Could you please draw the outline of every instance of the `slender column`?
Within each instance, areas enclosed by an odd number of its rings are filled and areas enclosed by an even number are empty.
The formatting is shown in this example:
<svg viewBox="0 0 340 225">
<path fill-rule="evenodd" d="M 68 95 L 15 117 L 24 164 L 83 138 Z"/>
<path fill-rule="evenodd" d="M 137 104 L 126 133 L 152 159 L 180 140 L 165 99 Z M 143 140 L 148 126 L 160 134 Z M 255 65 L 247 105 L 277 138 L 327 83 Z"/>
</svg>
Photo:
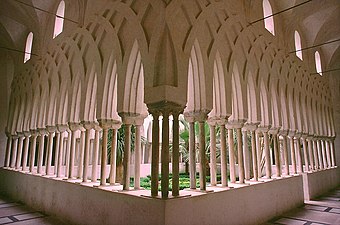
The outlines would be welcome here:
<svg viewBox="0 0 340 225">
<path fill-rule="evenodd" d="M 281 134 L 282 138 L 283 154 L 284 155 L 285 171 L 285 175 L 288 176 L 289 174 L 289 166 L 288 149 L 288 144 L 287 135 L 283 133 Z"/>
<path fill-rule="evenodd" d="M 322 148 L 320 139 L 317 139 L 317 149 L 318 155 L 319 167 L 320 169 L 324 169 L 323 161 Z"/>
<path fill-rule="evenodd" d="M 96 182 L 97 180 L 97 176 L 98 162 L 99 148 L 99 144 L 100 140 L 99 135 L 100 127 L 98 126 L 96 126 L 95 131 L 95 135 L 93 151 L 92 171 L 92 179 L 91 177 L 92 182 Z M 116 168 L 115 166 L 114 168 Z M 115 176 L 115 173 L 114 174 Z M 114 181 L 115 183 L 115 180 Z"/>
<path fill-rule="evenodd" d="M 37 172 L 38 174 L 42 174 L 43 158 L 44 151 L 44 147 L 45 135 L 48 133 L 43 129 L 39 129 L 40 136 L 39 137 L 39 142 L 38 155 L 38 159 Z"/>
<path fill-rule="evenodd" d="M 331 166 L 331 160 L 330 145 L 330 140 L 325 140 L 326 151 L 327 161 L 327 168 L 330 168 Z"/>
<path fill-rule="evenodd" d="M 322 138 L 320 141 L 321 149 L 322 153 L 322 157 L 323 167 L 325 170 L 328 166 L 327 167 L 326 153 L 325 142 Z"/>
<path fill-rule="evenodd" d="M 158 186 L 159 166 L 159 112 L 155 111 L 157 112 L 151 112 L 152 116 L 153 116 L 152 131 L 152 151 L 151 170 L 151 195 L 154 197 L 158 196 Z"/>
<path fill-rule="evenodd" d="M 189 121 L 189 164 L 190 182 L 190 189 L 196 189 L 196 159 L 195 155 L 196 155 L 195 136 L 195 127 L 194 129 L 195 122 L 193 121 Z"/>
<path fill-rule="evenodd" d="M 71 179 L 73 178 L 74 172 L 75 157 L 76 141 L 76 131 L 78 130 L 79 126 L 78 124 L 70 123 L 69 122 L 69 126 L 71 131 L 71 139 L 70 154 L 69 167 L 68 178 Z"/>
<path fill-rule="evenodd" d="M 257 160 L 258 162 L 257 155 L 256 142 L 255 129 L 252 129 L 251 132 L 251 142 L 252 158 L 253 174 L 254 180 L 257 181 L 258 181 L 258 165 Z"/>
<path fill-rule="evenodd" d="M 203 121 L 199 121 L 199 143 L 200 165 L 199 169 L 200 179 L 200 190 L 206 191 L 206 163 L 205 144 L 205 122 Z"/>
<path fill-rule="evenodd" d="M 48 126 L 47 129 L 49 133 L 48 135 L 48 139 L 47 154 L 47 158 L 46 171 L 46 175 L 50 175 L 52 159 L 53 143 L 53 137 L 55 133 L 56 130 L 55 127 L 52 127 Z"/>
<path fill-rule="evenodd" d="M 109 127 L 101 123 L 100 127 L 101 126 L 103 130 L 102 139 L 102 144 L 101 161 L 101 179 L 100 184 L 101 186 L 105 186 L 106 184 L 106 175 L 107 157 L 107 151 L 108 133 L 108 129 Z"/>
<path fill-rule="evenodd" d="M 117 129 L 119 129 L 119 127 L 115 127 L 112 131 L 111 150 L 110 165 L 110 170 L 109 183 L 113 185 L 116 183 L 116 167 L 117 159 L 116 161 L 117 153 Z M 96 159 L 95 163 L 97 163 L 98 160 Z"/>
<path fill-rule="evenodd" d="M 23 134 L 18 134 L 20 135 L 19 138 L 19 143 L 17 152 L 16 163 L 16 169 L 19 169 L 21 165 L 22 159 L 22 153 L 23 145 L 23 141 L 25 137 L 24 138 Z"/>
<path fill-rule="evenodd" d="M 301 149 L 300 134 L 297 136 L 296 137 L 296 151 L 298 162 L 299 172 L 302 173 L 304 172 L 303 169 L 302 157 L 301 153 Z"/>
<path fill-rule="evenodd" d="M 59 141 L 59 144 L 58 149 L 56 144 L 56 150 L 58 153 L 58 157 L 56 161 L 55 160 L 56 170 L 56 175 L 58 178 L 62 177 L 63 158 L 64 154 L 64 134 L 67 129 L 67 126 L 65 125 L 58 125 L 58 130 L 57 134 L 59 134 L 59 138 L 57 135 L 57 144 Z M 66 175 L 65 173 L 64 175 Z"/>
<path fill-rule="evenodd" d="M 221 176 L 222 182 L 221 180 L 222 186 L 223 187 L 228 187 L 228 183 L 227 168 L 227 159 L 226 140 L 226 133 L 225 124 L 221 124 L 220 127 L 220 140 L 221 144 L 220 148 L 221 164 Z M 216 163 L 216 148 L 215 150 L 215 165 Z M 215 175 L 215 181 L 216 179 L 216 173 Z M 216 141 L 216 136 L 215 138 L 215 143 Z M 214 132 L 215 134 L 215 131 Z"/>
<path fill-rule="evenodd" d="M 172 195 L 175 196 L 179 196 L 179 160 L 180 156 L 179 151 L 179 119 L 178 121 L 179 112 L 175 112 L 174 114 L 173 112 L 173 141 L 172 146 L 173 144 L 172 153 L 172 175 L 173 173 L 172 180 Z"/>
<path fill-rule="evenodd" d="M 310 171 L 315 169 L 314 161 L 313 146 L 313 142 L 312 138 L 308 137 L 307 142 L 308 140 L 308 149 L 309 161 L 311 166 L 309 170 Z"/>
<path fill-rule="evenodd" d="M 318 152 L 317 141 L 314 137 L 313 142 L 313 150 L 315 169 L 318 170 L 319 168 L 319 159 Z"/>
<path fill-rule="evenodd" d="M 83 177 L 82 181 L 85 182 L 87 182 L 88 181 L 88 177 L 89 173 L 88 172 L 90 148 L 90 135 L 91 129 L 92 129 L 94 125 L 89 122 L 83 122 L 83 125 L 85 129 L 85 138 L 84 153 L 83 170 Z"/>
<path fill-rule="evenodd" d="M 217 182 L 216 173 L 217 169 L 216 160 L 216 135 L 215 126 L 214 122 L 209 124 L 210 134 L 210 182 L 212 186 L 216 186 Z M 226 143 L 225 136 L 225 130 L 224 125 L 220 125 L 221 135 L 221 169 L 222 185 L 223 187 L 223 181 L 227 178 L 224 178 L 226 174 L 224 174 L 225 169 L 227 165 L 226 164 L 226 159 L 225 155 L 226 155 L 225 149 L 225 145 L 223 152 L 222 149 L 222 142 L 224 139 L 224 146 L 225 144 Z M 223 134 L 223 139 L 222 136 L 222 132 Z"/>
<path fill-rule="evenodd" d="M 33 130 L 31 130 L 31 144 L 30 149 L 31 149 L 30 153 L 30 157 L 29 170 L 31 173 L 34 173 L 35 158 L 36 150 L 36 144 L 37 136 L 37 132 Z"/>
<path fill-rule="evenodd" d="M 134 153 L 135 159 L 134 177 L 134 189 L 136 190 L 140 189 L 140 173 L 141 155 L 141 124 L 136 124 L 135 142 L 135 155 Z"/>
<path fill-rule="evenodd" d="M 71 153 L 72 137 L 72 133 L 70 129 L 67 129 L 67 142 L 66 153 L 65 162 L 66 166 L 65 171 L 65 177 L 69 177 L 70 166 L 71 158 Z"/>
<path fill-rule="evenodd" d="M 81 131 L 80 138 L 79 154 L 78 167 L 78 178 L 81 179 L 83 178 L 83 169 L 84 163 L 85 147 L 85 130 L 81 125 L 80 130 Z"/>
<path fill-rule="evenodd" d="M 271 162 L 270 158 L 269 141 L 269 136 L 268 131 L 269 130 L 266 129 L 262 130 L 262 131 L 264 139 L 264 148 L 265 160 L 266 174 L 266 178 L 270 179 L 271 177 Z"/>
<path fill-rule="evenodd" d="M 308 156 L 308 150 L 307 145 L 306 136 L 302 136 L 302 138 L 301 138 L 303 146 L 304 158 L 305 171 L 309 171 L 309 167 Z"/>
<path fill-rule="evenodd" d="M 10 165 L 10 157 L 11 153 L 12 141 L 12 135 L 11 137 L 10 133 L 6 132 L 7 137 L 6 152 L 5 160 L 4 165 L 5 167 L 9 167 Z"/>
<path fill-rule="evenodd" d="M 16 159 L 18 144 L 18 138 L 19 140 L 18 136 L 13 136 L 13 143 L 11 153 L 11 161 L 10 166 L 11 168 L 15 168 L 16 163 Z"/>
<path fill-rule="evenodd" d="M 233 129 L 228 127 L 228 140 L 229 152 L 229 156 L 230 174 L 230 179 L 231 183 L 235 183 L 236 182 L 235 165 L 235 157 L 234 146 Z"/>
<path fill-rule="evenodd" d="M 23 158 L 22 167 L 22 171 L 26 171 L 27 169 L 27 164 L 28 154 L 29 146 L 30 132 L 24 132 L 25 137 L 24 146 Z"/>
<path fill-rule="evenodd" d="M 242 142 L 242 137 L 241 128 L 239 127 L 236 128 L 237 142 L 238 160 L 239 177 L 239 181 L 240 183 L 244 183 L 244 165 L 243 154 L 242 149 L 243 151 Z"/>
<path fill-rule="evenodd" d="M 58 129 L 55 132 L 55 143 L 54 160 L 54 174 L 57 176 L 58 171 L 59 167 L 58 160 L 59 162 L 59 157 L 61 149 L 60 150 L 61 141 L 63 141 L 62 137 L 60 136 L 62 136 Z"/>
<path fill-rule="evenodd" d="M 281 177 L 281 163 L 279 147 L 278 138 L 278 129 L 276 130 L 277 129 L 273 130 L 272 131 L 273 142 L 274 152 L 275 163 L 276 171 L 276 177 Z"/>
<path fill-rule="evenodd" d="M 290 142 L 291 159 L 292 163 L 292 173 L 295 174 L 297 173 L 296 159 L 295 152 L 295 147 L 294 138 L 293 134 L 289 134 Z"/>
<path fill-rule="evenodd" d="M 123 165 L 124 169 L 123 178 L 123 190 L 129 190 L 130 180 L 130 161 L 131 143 L 131 124 L 125 124 L 124 129 L 125 136 L 124 143 L 124 152 Z"/>
<path fill-rule="evenodd" d="M 162 198 L 168 198 L 169 186 L 169 112 L 166 110 L 163 111 L 162 132 L 162 143 L 161 164 L 161 175 L 162 173 L 161 180 L 161 186 Z"/>
<path fill-rule="evenodd" d="M 258 128 L 256 131 L 256 140 L 257 156 L 257 161 L 258 173 L 258 177 L 261 178 L 262 176 L 261 159 L 262 161 L 262 151 L 261 147 L 260 138 L 261 133 Z"/>
<path fill-rule="evenodd" d="M 242 154 L 244 158 L 244 164 L 245 180 L 250 180 L 250 160 L 249 154 L 248 137 L 248 133 L 246 128 L 243 128 L 242 130 L 243 148 L 243 154 Z"/>
<path fill-rule="evenodd" d="M 332 137 L 330 141 L 330 145 L 331 159 L 331 166 L 334 167 L 336 166 L 335 157 L 334 141 L 334 137 Z"/>
</svg>

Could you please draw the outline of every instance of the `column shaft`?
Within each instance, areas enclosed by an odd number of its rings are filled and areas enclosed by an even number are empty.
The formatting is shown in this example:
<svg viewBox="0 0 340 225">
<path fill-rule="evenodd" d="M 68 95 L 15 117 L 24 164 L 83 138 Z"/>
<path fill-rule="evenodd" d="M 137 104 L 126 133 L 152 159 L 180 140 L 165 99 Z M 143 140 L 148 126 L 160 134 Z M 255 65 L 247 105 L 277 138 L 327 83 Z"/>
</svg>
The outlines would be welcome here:
<svg viewBox="0 0 340 225">
<path fill-rule="evenodd" d="M 318 153 L 317 140 L 314 139 L 313 142 L 313 150 L 315 169 L 318 170 L 319 168 L 319 160 Z"/>
<path fill-rule="evenodd" d="M 292 173 L 295 174 L 297 173 L 296 159 L 295 152 L 295 148 L 294 137 L 293 136 L 289 137 L 290 139 L 290 147 L 291 153 L 292 169 Z"/>
<path fill-rule="evenodd" d="M 7 137 L 6 152 L 5 161 L 4 163 L 5 167 L 9 167 L 10 165 L 11 148 L 12 146 L 12 137 L 10 136 Z"/>
<path fill-rule="evenodd" d="M 199 169 L 200 179 L 200 190 L 206 190 L 206 163 L 205 144 L 205 125 L 204 121 L 200 121 L 199 124 L 199 143 L 200 165 Z"/>
<path fill-rule="evenodd" d="M 336 166 L 335 159 L 335 153 L 334 144 L 334 140 L 331 140 L 330 143 L 331 158 L 331 166 L 334 167 Z"/>
<path fill-rule="evenodd" d="M 64 132 L 60 132 L 60 134 L 58 131 L 59 137 L 59 139 L 57 136 L 57 142 L 61 143 L 59 145 L 58 156 L 58 160 L 56 162 L 57 167 L 55 168 L 57 169 L 56 173 L 57 177 L 62 177 L 63 158 L 64 152 Z"/>
<path fill-rule="evenodd" d="M 330 146 L 330 142 L 329 140 L 325 140 L 326 151 L 327 161 L 327 168 L 330 168 L 331 166 L 331 161 Z"/>
<path fill-rule="evenodd" d="M 139 188 L 140 190 L 140 173 L 141 155 L 141 125 L 136 125 L 135 142 L 135 155 L 134 153 L 135 159 L 134 177 L 134 189 L 138 190 Z"/>
<path fill-rule="evenodd" d="M 217 182 L 216 171 L 217 171 L 216 158 L 216 138 L 215 125 L 209 125 L 210 133 L 210 182 L 212 186 L 216 186 Z M 225 147 L 224 145 L 224 151 L 221 150 L 221 176 L 225 176 L 224 173 L 224 167 L 226 167 L 226 161 L 224 162 L 222 162 L 223 160 L 225 154 L 226 156 Z M 222 150 L 222 140 L 224 139 L 224 143 L 226 142 L 225 139 L 225 130 L 222 131 L 222 126 L 224 127 L 224 125 L 222 125 L 220 126 L 221 132 L 221 148 Z M 222 132 L 224 133 L 224 137 L 223 139 L 222 136 Z M 222 184 L 223 182 L 223 177 L 222 179 Z"/>
<path fill-rule="evenodd" d="M 95 131 L 94 147 L 93 153 L 92 170 L 92 179 L 91 177 L 92 182 L 96 182 L 97 180 L 97 173 L 98 163 L 99 147 L 99 142 L 100 140 L 99 135 L 99 131 L 97 128 Z"/>
<path fill-rule="evenodd" d="M 287 136 L 286 135 L 282 135 L 282 139 L 283 151 L 284 156 L 285 168 L 285 173 L 287 177 L 289 174 L 289 165 L 288 150 Z"/>
<path fill-rule="evenodd" d="M 67 132 L 67 135 L 68 133 L 67 140 L 66 152 L 65 161 L 65 166 L 66 164 L 65 171 L 65 177 L 69 177 L 70 166 L 71 158 L 70 160 L 71 156 L 70 157 L 71 153 L 72 137 L 72 133 L 69 129 Z"/>
<path fill-rule="evenodd" d="M 227 159 L 226 140 L 226 132 L 225 125 L 223 124 L 221 125 L 220 126 L 220 144 L 221 144 L 220 148 L 221 166 L 221 179 L 222 187 L 227 187 L 228 185 L 227 166 Z M 215 165 L 216 163 L 216 148 L 215 150 Z M 216 170 L 215 172 L 215 181 L 216 179 Z M 216 142 L 216 138 L 214 134 L 215 140 L 214 142 Z M 215 134 L 215 131 L 214 132 Z M 216 183 L 215 184 L 216 186 Z"/>
<path fill-rule="evenodd" d="M 175 113 L 173 115 L 173 141 L 172 146 L 173 144 L 172 153 L 172 195 L 175 196 L 179 196 L 179 160 L 180 156 L 179 149 L 179 124 L 178 115 L 179 114 Z"/>
<path fill-rule="evenodd" d="M 23 143 L 24 137 L 22 136 L 20 137 L 19 138 L 19 143 L 17 152 L 16 163 L 16 169 L 19 169 L 21 165 L 22 161 L 22 155 Z"/>
<path fill-rule="evenodd" d="M 123 190 L 129 190 L 130 180 L 130 162 L 131 144 L 131 124 L 125 124 L 124 129 L 125 136 L 124 143 L 124 152 L 123 165 L 124 169 L 123 174 Z"/>
<path fill-rule="evenodd" d="M 38 161 L 37 170 L 38 174 L 42 174 L 43 159 L 44 149 L 45 134 L 41 134 L 39 137 L 39 142 L 38 157 Z"/>
<path fill-rule="evenodd" d="M 301 173 L 305 172 L 303 170 L 302 156 L 301 153 L 301 146 L 300 137 L 297 137 L 296 140 L 296 150 L 298 162 L 299 170 L 300 174 Z"/>
<path fill-rule="evenodd" d="M 112 135 L 111 148 L 111 152 L 110 169 L 110 173 L 109 180 L 110 184 L 115 184 L 116 182 L 116 172 L 117 154 L 117 129 L 112 129 Z M 97 163 L 97 158 L 96 161 Z"/>
<path fill-rule="evenodd" d="M 267 131 L 265 131 L 264 133 L 263 131 L 264 141 L 264 148 L 265 160 L 266 174 L 266 178 L 270 179 L 271 177 L 271 162 L 270 157 L 269 140 L 269 135 Z"/>
<path fill-rule="evenodd" d="M 54 160 L 54 174 L 58 177 L 57 175 L 59 167 L 58 161 L 59 161 L 60 150 L 61 140 L 61 133 L 57 130 L 55 133 L 55 143 Z"/>
<path fill-rule="evenodd" d="M 244 183 L 244 165 L 243 154 L 242 149 L 243 151 L 242 141 L 242 137 L 241 128 L 237 128 L 236 130 L 237 138 L 237 143 L 238 159 L 238 163 L 239 177 L 239 181 L 240 183 Z"/>
<path fill-rule="evenodd" d="M 243 144 L 243 150 L 244 162 L 245 180 L 250 180 L 250 158 L 249 153 L 248 138 L 248 134 L 247 130 L 243 130 L 242 132 Z"/>
<path fill-rule="evenodd" d="M 190 189 L 196 189 L 196 154 L 195 131 L 195 127 L 194 129 L 195 123 L 193 122 L 189 122 L 189 165 L 190 183 Z"/>
<path fill-rule="evenodd" d="M 153 197 L 158 196 L 158 187 L 159 167 L 159 114 L 157 113 L 153 113 L 152 134 L 152 152 L 151 171 L 151 194 Z"/>
<path fill-rule="evenodd" d="M 79 151 L 78 168 L 78 178 L 81 179 L 82 179 L 83 175 L 83 164 L 84 160 L 85 146 L 85 130 L 83 129 L 81 129 L 80 142 Z"/>
<path fill-rule="evenodd" d="M 235 183 L 236 182 L 235 165 L 235 157 L 234 146 L 233 129 L 228 129 L 228 140 L 229 152 L 229 156 L 230 174 L 230 179 L 231 183 Z"/>
<path fill-rule="evenodd" d="M 29 136 L 25 136 L 24 147 L 23 159 L 22 166 L 22 171 L 26 171 L 27 169 L 27 161 L 28 157 L 29 143 Z"/>
<path fill-rule="evenodd" d="M 327 164 L 326 153 L 325 142 L 324 140 L 320 140 L 322 155 L 323 168 L 325 169 L 327 168 Z"/>
<path fill-rule="evenodd" d="M 261 163 L 262 159 L 262 148 L 260 140 L 260 136 L 261 132 L 259 131 L 258 131 L 256 133 L 256 140 L 257 156 L 257 161 L 258 173 L 258 177 L 261 178 L 263 174 L 262 173 L 262 167 Z"/>
<path fill-rule="evenodd" d="M 71 139 L 70 156 L 69 167 L 68 178 L 72 179 L 73 177 L 74 170 L 75 158 L 76 141 L 76 135 L 75 137 L 76 132 L 77 131 L 73 130 L 71 132 Z"/>
<path fill-rule="evenodd" d="M 30 150 L 31 148 L 30 157 L 29 171 L 32 173 L 35 171 L 33 171 L 34 169 L 35 159 L 36 149 L 36 145 L 37 135 L 32 135 L 31 138 L 32 138 L 31 145 Z"/>
<path fill-rule="evenodd" d="M 52 154 L 53 148 L 53 138 L 54 132 L 49 132 L 48 137 L 47 155 L 46 174 L 46 175 L 50 175 L 51 171 Z"/>
<path fill-rule="evenodd" d="M 321 142 L 318 138 L 317 143 L 317 147 L 318 157 L 319 167 L 320 169 L 324 169 L 323 161 L 323 157 L 322 150 Z"/>
<path fill-rule="evenodd" d="M 108 128 L 104 127 L 106 128 L 103 128 L 102 143 L 101 163 L 101 178 L 100 185 L 106 185 L 106 174 L 107 156 L 107 151 L 108 133 Z"/>
<path fill-rule="evenodd" d="M 255 130 L 252 130 L 251 133 L 251 142 L 252 158 L 253 174 L 254 180 L 257 181 L 258 181 L 258 165 L 257 161 L 258 161 L 257 157 L 256 142 Z"/>
<path fill-rule="evenodd" d="M 304 159 L 305 171 L 309 171 L 309 166 L 308 157 L 308 153 L 307 142 L 305 137 L 302 137 L 303 150 L 304 154 Z"/>
<path fill-rule="evenodd" d="M 89 181 L 88 180 L 88 169 L 89 163 L 90 145 L 90 133 L 91 129 L 86 129 L 85 134 L 85 139 L 84 154 L 83 171 L 83 177 L 82 181 L 85 182 Z"/>
<path fill-rule="evenodd" d="M 277 177 L 281 177 L 281 167 L 280 152 L 278 140 L 278 136 L 275 132 L 275 134 L 273 134 L 273 138 L 274 152 L 275 161 L 276 171 L 276 175 Z"/>
<path fill-rule="evenodd" d="M 314 161 L 313 146 L 313 141 L 312 139 L 308 139 L 308 144 L 309 160 L 311 167 L 312 168 L 308 171 L 313 170 L 315 169 Z"/>
<path fill-rule="evenodd" d="M 166 112 L 163 113 L 162 130 L 162 144 L 161 163 L 161 186 L 162 198 L 166 198 L 168 197 L 169 187 L 169 114 Z"/>
</svg>

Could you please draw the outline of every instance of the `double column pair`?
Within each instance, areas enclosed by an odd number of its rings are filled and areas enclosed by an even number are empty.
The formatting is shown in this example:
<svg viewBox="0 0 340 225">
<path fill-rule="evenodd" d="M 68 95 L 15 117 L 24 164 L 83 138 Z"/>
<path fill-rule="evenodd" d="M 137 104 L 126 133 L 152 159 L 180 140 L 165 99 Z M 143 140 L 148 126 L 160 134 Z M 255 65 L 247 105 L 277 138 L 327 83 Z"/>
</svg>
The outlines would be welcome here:
<svg viewBox="0 0 340 225">
<path fill-rule="evenodd" d="M 149 112 L 153 115 L 152 132 L 152 150 L 151 173 L 151 197 L 157 197 L 158 193 L 159 161 L 159 149 L 160 145 L 159 134 L 160 131 L 159 126 L 159 120 L 162 115 L 162 125 L 161 168 L 161 195 L 163 199 L 168 198 L 169 192 L 169 164 L 170 160 L 169 149 L 170 145 L 169 140 L 169 118 L 171 114 L 173 117 L 173 127 L 172 150 L 172 196 L 179 196 L 179 122 L 178 118 L 180 113 L 182 113 L 184 107 L 175 103 L 169 102 L 161 102 L 157 103 L 148 105 Z"/>
</svg>

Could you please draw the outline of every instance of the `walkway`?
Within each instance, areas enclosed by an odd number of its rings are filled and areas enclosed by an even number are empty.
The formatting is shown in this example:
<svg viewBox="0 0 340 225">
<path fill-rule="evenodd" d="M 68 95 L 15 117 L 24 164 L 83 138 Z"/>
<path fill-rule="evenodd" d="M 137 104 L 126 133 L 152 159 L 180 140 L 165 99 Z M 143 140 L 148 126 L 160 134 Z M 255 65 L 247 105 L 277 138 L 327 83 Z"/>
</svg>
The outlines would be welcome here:
<svg viewBox="0 0 340 225">
<path fill-rule="evenodd" d="M 318 199 L 311 201 L 305 202 L 305 205 L 281 216 L 272 220 L 267 223 L 262 225 L 280 224 L 291 225 L 315 225 L 319 224 L 326 225 L 340 225 L 340 186 L 338 189 L 329 193 Z"/>
<path fill-rule="evenodd" d="M 16 225 L 61 225 L 65 224 L 61 222 L 56 219 L 46 215 L 36 210 L 30 208 L 20 203 L 13 201 L 7 199 L 2 196 L 0 196 L 0 223 L 1 225 L 5 224 Z"/>
</svg>

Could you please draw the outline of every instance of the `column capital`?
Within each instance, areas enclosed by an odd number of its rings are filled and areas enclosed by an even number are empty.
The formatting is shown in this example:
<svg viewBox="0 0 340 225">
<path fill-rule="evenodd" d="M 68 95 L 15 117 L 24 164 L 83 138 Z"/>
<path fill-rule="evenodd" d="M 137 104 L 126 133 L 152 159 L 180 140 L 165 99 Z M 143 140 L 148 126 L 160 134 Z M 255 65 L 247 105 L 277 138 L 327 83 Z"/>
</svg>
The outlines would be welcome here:
<svg viewBox="0 0 340 225">
<path fill-rule="evenodd" d="M 46 129 L 44 128 L 38 128 L 37 130 L 40 135 L 47 135 L 48 133 Z"/>
<path fill-rule="evenodd" d="M 22 132 L 18 132 L 17 130 L 17 134 L 18 138 L 23 138 L 24 137 L 24 133 Z"/>
<path fill-rule="evenodd" d="M 5 133 L 8 138 L 12 136 L 11 132 L 10 132 L 6 130 Z"/>
<path fill-rule="evenodd" d="M 103 129 L 119 129 L 121 125 L 121 121 L 112 119 L 97 119 L 99 123 L 99 126 Z"/>
<path fill-rule="evenodd" d="M 242 128 L 244 124 L 247 121 L 244 119 L 236 119 L 238 120 L 232 119 L 230 121 L 230 117 L 226 126 L 228 130 L 229 129 L 234 129 L 232 128 L 238 129 Z"/>
<path fill-rule="evenodd" d="M 296 130 L 294 137 L 297 138 L 297 139 L 302 137 L 302 133 L 297 131 Z"/>
<path fill-rule="evenodd" d="M 122 123 L 124 124 L 135 125 L 142 125 L 146 116 L 139 114 L 122 113 L 119 113 L 119 115 L 122 119 Z"/>
<path fill-rule="evenodd" d="M 269 132 L 270 128 L 270 126 L 259 126 L 257 129 L 258 132 L 267 133 Z"/>
<path fill-rule="evenodd" d="M 184 116 L 187 121 L 190 122 L 203 122 L 207 120 L 208 111 L 202 110 L 204 111 L 198 111 L 184 112 Z"/>
<path fill-rule="evenodd" d="M 306 139 L 308 138 L 308 134 L 306 133 L 302 133 L 301 136 L 301 138 Z"/>
<path fill-rule="evenodd" d="M 94 121 L 81 121 L 82 126 L 87 130 L 94 129 L 95 126 L 98 125 L 98 122 Z"/>
<path fill-rule="evenodd" d="M 153 103 L 151 104 L 147 104 L 148 110 L 150 114 L 155 115 L 160 115 L 164 113 L 168 113 L 169 115 L 174 114 L 181 114 L 183 111 L 185 107 L 186 106 L 180 105 L 180 104 L 168 101 L 162 101 L 160 102 Z"/>
<path fill-rule="evenodd" d="M 53 133 L 57 131 L 57 127 L 55 126 L 46 126 L 46 130 L 50 133 Z"/>
<path fill-rule="evenodd" d="M 59 132 L 62 133 L 66 131 L 67 131 L 68 127 L 69 128 L 67 124 L 58 124 L 56 125 Z"/>
<path fill-rule="evenodd" d="M 295 135 L 296 131 L 294 130 L 289 130 L 288 132 L 288 136 L 291 138 L 296 136 Z"/>
<path fill-rule="evenodd" d="M 227 124 L 228 120 L 228 117 L 230 116 L 223 116 L 219 117 L 216 116 L 212 117 L 208 117 L 207 122 L 209 125 L 214 126 L 221 125 L 219 126 Z"/>
<path fill-rule="evenodd" d="M 37 136 L 38 135 L 38 131 L 35 129 L 30 129 L 31 136 Z"/>
<path fill-rule="evenodd" d="M 255 123 L 251 122 L 247 122 L 244 124 L 244 128 L 248 130 L 249 131 L 254 131 L 259 127 L 257 126 L 261 123 L 257 122 Z"/>
<path fill-rule="evenodd" d="M 69 122 L 68 125 L 69 125 L 69 129 L 72 131 L 76 131 L 81 129 L 82 127 L 80 123 L 74 122 Z"/>
<path fill-rule="evenodd" d="M 287 130 L 281 129 L 279 132 L 280 135 L 283 136 L 288 136 L 289 131 Z"/>
<path fill-rule="evenodd" d="M 23 131 L 23 135 L 26 137 L 27 137 L 31 136 L 31 132 L 29 131 Z"/>
<path fill-rule="evenodd" d="M 269 129 L 269 133 L 273 135 L 278 135 L 281 128 L 282 127 L 272 127 Z"/>
</svg>

